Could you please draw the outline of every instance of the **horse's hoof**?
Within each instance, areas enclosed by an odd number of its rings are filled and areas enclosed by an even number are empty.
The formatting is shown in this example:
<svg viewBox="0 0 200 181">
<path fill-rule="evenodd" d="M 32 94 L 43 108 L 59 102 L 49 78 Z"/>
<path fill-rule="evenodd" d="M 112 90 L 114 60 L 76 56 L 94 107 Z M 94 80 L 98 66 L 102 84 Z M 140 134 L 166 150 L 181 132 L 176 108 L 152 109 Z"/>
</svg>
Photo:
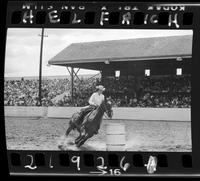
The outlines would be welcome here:
<svg viewBox="0 0 200 181">
<path fill-rule="evenodd" d="M 77 144 L 76 143 L 76 147 L 78 148 L 82 145 Z"/>
<path fill-rule="evenodd" d="M 77 142 L 75 143 L 76 147 L 80 147 L 80 143 Z"/>
</svg>

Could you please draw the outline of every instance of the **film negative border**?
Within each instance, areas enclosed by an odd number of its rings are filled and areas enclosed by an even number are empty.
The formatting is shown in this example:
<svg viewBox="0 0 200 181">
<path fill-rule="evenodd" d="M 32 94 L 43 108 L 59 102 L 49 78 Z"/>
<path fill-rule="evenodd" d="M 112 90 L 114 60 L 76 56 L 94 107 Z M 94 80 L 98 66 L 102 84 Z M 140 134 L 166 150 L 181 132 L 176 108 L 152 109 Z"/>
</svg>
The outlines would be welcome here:
<svg viewBox="0 0 200 181">
<path fill-rule="evenodd" d="M 8 7 L 7 26 L 12 27 L 44 27 L 48 28 L 52 27 L 67 28 L 71 27 L 76 28 L 132 28 L 136 29 L 141 28 L 147 28 L 180 29 L 178 28 L 185 29 L 193 27 L 193 14 L 191 11 L 191 7 L 183 5 L 157 4 L 151 4 L 129 3 L 125 4 L 121 3 L 99 3 L 94 5 L 93 3 L 74 2 L 60 3 L 62 2 L 57 3 L 55 2 L 51 3 L 39 2 L 21 2 L 19 3 L 15 2 L 9 2 Z"/>
<path fill-rule="evenodd" d="M 193 166 L 193 159 L 191 153 L 185 152 L 169 153 L 165 152 L 161 153 L 157 152 L 137 152 L 133 153 L 127 152 L 93 152 L 89 151 L 85 152 L 81 152 L 65 151 L 67 152 L 59 151 L 8 151 L 10 172 L 13 175 L 23 174 L 27 175 L 38 174 L 47 175 L 51 174 L 66 175 L 70 175 L 74 174 L 81 175 L 94 175 L 115 176 L 126 175 L 128 176 L 140 174 L 146 175 L 150 174 L 156 175 L 165 174 L 163 175 L 169 174 L 174 175 L 189 174 L 194 173 Z M 152 157 L 156 157 L 157 161 L 156 166 L 152 168 L 148 167 L 149 158 Z M 176 162 L 173 161 L 176 156 Z"/>
<path fill-rule="evenodd" d="M 67 10 L 61 2 L 54 3 L 52 8 L 52 3 L 46 2 L 17 2 L 8 2 L 7 15 L 7 27 L 23 27 L 68 28 L 95 28 L 150 29 L 193 29 L 194 34 L 193 49 L 193 66 L 197 68 L 197 61 L 199 58 L 199 47 L 200 37 L 198 36 L 200 31 L 200 13 L 199 11 L 200 5 L 196 4 L 159 4 L 119 3 L 98 3 L 66 2 Z M 152 171 L 151 175 L 158 176 L 162 174 L 166 176 L 175 175 L 200 175 L 200 158 L 199 149 L 200 145 L 198 137 L 200 139 L 199 125 L 198 114 L 198 101 L 193 98 L 192 104 L 194 105 L 192 109 L 192 152 L 103 152 L 77 152 L 69 151 L 65 152 L 61 151 L 33 151 L 7 150 L 9 168 L 11 175 L 48 175 L 52 174 L 69 175 L 89 175 L 87 174 L 96 175 L 116 176 L 125 175 L 149 175 L 147 170 L 148 162 L 151 156 L 156 158 L 156 170 Z M 194 72 L 192 76 L 198 76 L 198 72 Z M 198 88 L 192 92 L 198 93 Z M 60 17 L 60 21 L 56 23 L 58 17 Z M 67 17 L 66 19 L 62 20 L 62 16 Z M 138 5 L 138 10 L 133 9 Z M 129 22 L 129 16 L 133 17 Z M 145 16 L 148 20 L 145 24 Z M 169 22 L 169 15 L 171 15 L 171 19 Z M 42 5 L 46 6 L 41 9 Z M 59 11 L 56 7 L 60 7 Z M 32 17 L 30 13 L 32 9 Z M 143 17 L 142 19 L 137 17 Z"/>
</svg>

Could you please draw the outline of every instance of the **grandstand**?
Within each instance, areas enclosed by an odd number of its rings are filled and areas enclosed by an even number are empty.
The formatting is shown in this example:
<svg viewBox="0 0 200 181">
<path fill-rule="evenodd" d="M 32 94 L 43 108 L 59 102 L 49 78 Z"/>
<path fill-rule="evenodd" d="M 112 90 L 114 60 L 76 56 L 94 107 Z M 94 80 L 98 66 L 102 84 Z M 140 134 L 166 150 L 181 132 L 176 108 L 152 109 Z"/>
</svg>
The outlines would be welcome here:
<svg viewBox="0 0 200 181">
<path fill-rule="evenodd" d="M 105 96 L 110 96 L 113 100 L 114 106 L 119 107 L 190 107 L 191 99 L 191 84 L 190 80 L 191 68 L 192 40 L 192 36 L 187 35 L 183 36 L 160 37 L 152 38 L 143 38 L 123 40 L 119 40 L 71 44 L 52 58 L 48 64 L 53 65 L 71 67 L 70 76 L 50 77 L 43 77 L 42 88 L 42 106 L 85 106 L 89 97 L 95 89 L 96 85 L 102 83 L 106 88 Z M 38 106 L 38 80 L 32 77 L 12 80 L 5 79 L 4 86 L 4 105 Z M 76 68 L 85 68 L 100 71 L 101 75 L 95 76 L 88 82 L 88 78 L 81 77 L 73 70 Z M 56 103 L 52 101 L 56 97 L 65 93 L 70 91 L 70 96 L 64 96 Z"/>
</svg>

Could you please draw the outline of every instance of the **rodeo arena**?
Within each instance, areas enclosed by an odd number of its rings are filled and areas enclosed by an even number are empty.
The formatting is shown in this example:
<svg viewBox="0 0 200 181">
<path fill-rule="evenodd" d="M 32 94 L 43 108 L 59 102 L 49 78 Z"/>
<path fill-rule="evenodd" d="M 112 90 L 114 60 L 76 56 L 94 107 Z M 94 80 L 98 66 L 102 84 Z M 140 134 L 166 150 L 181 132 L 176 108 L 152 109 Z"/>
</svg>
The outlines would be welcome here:
<svg viewBox="0 0 200 181">
<path fill-rule="evenodd" d="M 5 77 L 4 82 L 4 102 L 7 148 L 11 150 L 15 149 L 22 150 L 83 150 L 108 151 L 191 151 L 191 72 L 192 50 L 192 36 L 188 35 L 144 38 L 102 41 L 81 43 L 72 43 L 48 61 L 49 66 L 62 66 L 66 67 L 66 76 L 42 76 L 41 100 L 39 100 L 39 77 L 25 77 L 11 78 Z M 83 76 L 78 74 L 80 69 L 87 69 L 99 71 L 99 74 Z"/>
</svg>

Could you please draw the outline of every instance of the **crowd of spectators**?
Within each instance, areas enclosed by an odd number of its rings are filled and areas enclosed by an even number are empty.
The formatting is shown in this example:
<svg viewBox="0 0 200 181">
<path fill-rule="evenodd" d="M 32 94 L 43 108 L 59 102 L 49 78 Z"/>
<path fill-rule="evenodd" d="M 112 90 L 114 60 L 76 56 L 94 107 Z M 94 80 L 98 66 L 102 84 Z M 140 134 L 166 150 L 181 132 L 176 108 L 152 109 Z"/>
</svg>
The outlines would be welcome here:
<svg viewBox="0 0 200 181">
<path fill-rule="evenodd" d="M 116 79 L 111 77 L 106 79 L 105 83 L 107 90 L 106 94 L 111 96 L 114 101 L 114 106 L 119 107 L 191 107 L 191 86 L 190 75 L 186 75 L 184 76 L 166 76 L 158 77 L 160 76 L 148 77 L 138 77 L 136 78 L 132 77 Z"/>
<path fill-rule="evenodd" d="M 191 107 L 191 86 L 190 75 L 186 75 L 184 76 L 165 76 L 159 77 L 155 76 L 145 77 L 122 77 L 118 78 L 114 77 L 109 77 L 104 80 L 103 84 L 106 88 L 105 95 L 112 97 L 113 106 L 118 107 Z M 67 79 L 63 79 L 46 79 L 42 80 L 42 106 L 83 106 L 87 105 L 88 100 L 91 95 L 95 90 L 96 86 L 101 83 L 99 78 L 94 78 L 87 80 L 82 78 L 81 80 L 75 79 L 74 86 L 74 92 L 73 103 L 70 95 L 64 95 L 62 99 L 56 102 L 53 101 L 54 98 L 66 92 L 70 92 L 70 81 Z M 39 106 L 38 92 L 39 80 L 24 80 L 23 78 L 20 80 L 10 80 L 4 81 L 4 106 Z"/>
<path fill-rule="evenodd" d="M 23 78 L 20 80 L 10 80 L 4 81 L 4 105 L 7 106 L 38 106 L 39 104 L 39 80 L 31 79 L 33 80 L 24 80 Z M 71 82 L 67 79 L 63 79 L 59 78 L 61 79 L 46 79 L 42 80 L 42 89 L 41 94 L 42 106 L 71 106 L 72 104 L 72 100 L 70 95 L 64 95 L 62 99 L 57 101 L 52 100 L 58 96 L 66 92 L 70 92 Z M 75 79 L 74 84 L 74 97 L 73 102 L 74 106 L 84 106 L 87 102 L 89 96 L 91 95 L 95 88 L 98 83 L 99 79 L 94 78 L 89 81 L 82 79 L 79 80 Z"/>
<path fill-rule="evenodd" d="M 4 105 L 13 106 L 35 106 L 39 105 L 39 80 L 24 80 L 23 78 L 20 80 L 12 80 L 4 81 Z M 58 95 L 61 94 L 68 89 L 69 85 L 69 83 L 68 79 L 46 79 L 42 81 L 42 91 L 41 95 L 42 99 L 42 105 L 45 106 L 52 105 L 52 101 L 51 100 Z"/>
</svg>

